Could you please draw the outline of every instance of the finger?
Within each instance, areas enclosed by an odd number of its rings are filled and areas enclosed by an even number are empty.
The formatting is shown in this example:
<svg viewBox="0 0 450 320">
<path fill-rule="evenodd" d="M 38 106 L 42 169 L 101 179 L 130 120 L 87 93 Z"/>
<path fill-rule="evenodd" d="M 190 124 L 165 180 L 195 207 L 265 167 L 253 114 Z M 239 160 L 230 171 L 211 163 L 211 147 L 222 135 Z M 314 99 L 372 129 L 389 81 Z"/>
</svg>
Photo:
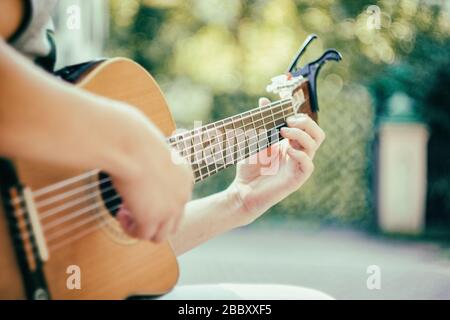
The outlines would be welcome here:
<svg viewBox="0 0 450 320">
<path fill-rule="evenodd" d="M 124 205 L 122 205 L 116 215 L 116 218 L 119 222 L 124 230 L 127 232 L 131 229 L 133 223 L 134 223 L 129 211 Z"/>
<path fill-rule="evenodd" d="M 133 237 L 143 240 L 147 240 L 152 239 L 157 231 L 158 224 L 157 223 L 147 224 L 148 225 L 139 224 L 134 221 L 131 227 L 129 229 L 127 233 Z"/>
<path fill-rule="evenodd" d="M 170 220 L 165 222 L 160 223 L 156 233 L 155 234 L 150 240 L 156 242 L 156 243 L 160 243 L 165 240 L 166 240 L 169 234 L 169 232 L 172 226 L 170 222 L 172 221 Z"/>
<path fill-rule="evenodd" d="M 173 234 L 178 230 L 177 226 L 179 222 L 180 218 L 179 216 L 171 218 L 168 224 L 168 231 L 169 235 Z"/>
<path fill-rule="evenodd" d="M 184 216 L 185 208 L 186 204 L 184 204 L 181 211 L 176 215 L 173 217 L 172 222 L 171 228 L 169 230 L 171 234 L 173 234 L 177 232 Z"/>
<path fill-rule="evenodd" d="M 304 114 L 298 114 L 298 115 L 290 117 L 287 120 L 288 127 L 301 129 L 305 131 L 317 142 L 318 146 L 322 144 L 325 139 L 325 135 L 324 131 L 320 128 L 318 124 L 308 116 Z"/>
<path fill-rule="evenodd" d="M 295 143 L 290 143 L 293 148 L 305 151 L 309 157 L 313 158 L 316 150 L 318 146 L 315 140 L 313 140 L 311 136 L 304 131 L 300 129 L 296 128 L 289 128 L 285 127 L 281 129 L 281 135 L 285 138 L 290 140 L 290 142 L 297 142 Z M 300 146 L 300 148 L 295 148 L 296 145 Z"/>
<path fill-rule="evenodd" d="M 258 103 L 259 107 L 262 107 L 270 104 L 271 102 L 268 98 L 264 97 L 260 97 Z"/>
<path fill-rule="evenodd" d="M 179 216 L 174 218 L 172 221 L 171 229 L 170 230 L 171 234 L 176 234 L 174 233 L 178 232 L 181 222 L 183 218 L 183 215 L 179 215 Z"/>
<path fill-rule="evenodd" d="M 131 215 L 131 212 L 127 208 L 123 206 L 119 211 L 116 216 L 124 231 L 129 235 L 135 238 L 143 239 L 147 240 L 154 236 L 156 229 L 157 225 L 153 223 L 149 224 L 150 223 L 143 223 L 139 224 Z"/>
<path fill-rule="evenodd" d="M 117 214 L 116 217 L 124 230 L 128 234 L 133 237 L 141 239 L 148 239 L 153 236 L 156 230 L 156 225 L 147 223 L 148 222 L 139 224 L 136 220 L 131 214 L 130 210 L 124 205 L 122 205 Z"/>
<path fill-rule="evenodd" d="M 308 175 L 312 173 L 314 169 L 314 165 L 310 157 L 303 151 L 296 150 L 291 147 L 287 150 L 288 155 L 295 161 L 299 164 L 299 167 L 302 172 Z"/>
<path fill-rule="evenodd" d="M 155 235 L 158 229 L 158 224 L 156 223 L 151 223 L 151 224 L 146 226 L 142 234 L 142 235 L 141 239 L 146 240 L 152 239 Z"/>
</svg>

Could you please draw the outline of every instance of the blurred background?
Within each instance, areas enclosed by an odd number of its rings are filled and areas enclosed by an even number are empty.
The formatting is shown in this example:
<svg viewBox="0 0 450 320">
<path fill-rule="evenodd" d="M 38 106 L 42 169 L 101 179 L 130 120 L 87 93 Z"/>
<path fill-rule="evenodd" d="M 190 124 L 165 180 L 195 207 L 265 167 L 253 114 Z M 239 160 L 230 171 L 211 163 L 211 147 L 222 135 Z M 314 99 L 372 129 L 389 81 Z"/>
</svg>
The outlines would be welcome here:
<svg viewBox="0 0 450 320">
<path fill-rule="evenodd" d="M 109 0 L 62 0 L 55 14 L 60 66 L 81 62 L 100 56 L 125 56 L 137 61 L 154 75 L 166 96 L 178 126 L 190 129 L 196 121 L 210 122 L 253 108 L 272 77 L 284 73 L 300 45 L 311 32 L 321 37 L 308 50 L 300 64 L 313 61 L 329 46 L 338 49 L 345 58 L 339 64 L 329 63 L 321 71 L 318 82 L 320 122 L 328 137 L 316 157 L 316 172 L 304 187 L 273 208 L 253 225 L 227 234 L 180 258 L 182 269 L 180 283 L 244 282 L 273 282 L 309 286 L 326 291 L 338 298 L 450 298 L 450 2 L 445 0 L 359 1 L 329 0 Z M 196 186 L 195 196 L 199 197 L 223 190 L 234 178 L 234 169 L 230 168 Z M 383 280 L 381 289 L 370 289 L 367 282 L 372 265 L 379 266 Z M 82 22 L 77 29 L 67 22 L 77 9 Z"/>
</svg>

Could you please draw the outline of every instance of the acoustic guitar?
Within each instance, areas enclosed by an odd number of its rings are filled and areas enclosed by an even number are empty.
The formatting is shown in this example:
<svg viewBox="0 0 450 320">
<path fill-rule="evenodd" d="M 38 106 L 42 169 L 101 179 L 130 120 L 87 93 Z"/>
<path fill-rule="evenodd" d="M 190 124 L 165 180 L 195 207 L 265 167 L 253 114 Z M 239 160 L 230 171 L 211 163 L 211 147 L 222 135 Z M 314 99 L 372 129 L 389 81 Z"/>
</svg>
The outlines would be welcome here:
<svg viewBox="0 0 450 320">
<path fill-rule="evenodd" d="M 0 159 L 0 299 L 119 299 L 139 295 L 157 296 L 166 293 L 176 284 L 179 273 L 177 262 L 169 243 L 157 244 L 130 238 L 123 231 L 114 217 L 121 204 L 121 199 L 107 174 L 97 169 L 87 172 L 17 159 Z M 317 119 L 317 103 L 311 103 L 313 96 L 316 100 L 315 83 L 316 72 L 323 62 L 330 59 L 339 60 L 340 56 L 337 52 L 331 51 L 306 69 L 296 70 L 276 80 L 270 87 L 274 92 L 284 91 L 290 93 L 287 97 L 263 107 L 248 111 L 194 130 L 173 134 L 175 125 L 161 90 L 150 74 L 139 65 L 130 60 L 122 58 L 95 61 L 63 69 L 56 75 L 84 90 L 113 99 L 124 101 L 142 111 L 167 137 L 167 142 L 191 162 L 196 183 L 261 150 L 278 140 L 277 132 L 284 125 L 287 117 L 298 112 L 308 113 L 312 118 Z M 229 132 L 247 132 L 255 129 L 273 133 L 264 138 L 264 143 L 241 139 L 243 143 L 232 143 L 226 138 Z M 224 148 L 215 148 L 213 152 L 201 152 L 214 146 L 207 133 L 213 131 L 222 136 Z M 201 158 L 208 153 L 209 159 Z"/>
</svg>

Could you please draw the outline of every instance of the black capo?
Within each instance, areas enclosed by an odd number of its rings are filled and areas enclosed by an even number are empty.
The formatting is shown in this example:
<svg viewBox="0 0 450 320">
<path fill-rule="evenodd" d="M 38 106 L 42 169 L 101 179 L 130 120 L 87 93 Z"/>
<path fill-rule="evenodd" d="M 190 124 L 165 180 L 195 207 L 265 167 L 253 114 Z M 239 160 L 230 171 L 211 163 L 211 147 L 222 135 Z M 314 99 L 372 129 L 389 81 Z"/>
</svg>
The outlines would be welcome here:
<svg viewBox="0 0 450 320">
<path fill-rule="evenodd" d="M 333 60 L 338 62 L 342 60 L 342 56 L 337 50 L 333 49 L 328 49 L 323 53 L 321 57 L 299 69 L 297 67 L 298 62 L 312 41 L 318 38 L 316 34 L 310 34 L 302 45 L 299 50 L 292 62 L 288 70 L 288 72 L 294 77 L 301 76 L 308 79 L 310 92 L 310 97 L 311 111 L 316 112 L 320 109 L 318 108 L 317 91 L 317 76 L 319 71 L 326 61 Z"/>
</svg>

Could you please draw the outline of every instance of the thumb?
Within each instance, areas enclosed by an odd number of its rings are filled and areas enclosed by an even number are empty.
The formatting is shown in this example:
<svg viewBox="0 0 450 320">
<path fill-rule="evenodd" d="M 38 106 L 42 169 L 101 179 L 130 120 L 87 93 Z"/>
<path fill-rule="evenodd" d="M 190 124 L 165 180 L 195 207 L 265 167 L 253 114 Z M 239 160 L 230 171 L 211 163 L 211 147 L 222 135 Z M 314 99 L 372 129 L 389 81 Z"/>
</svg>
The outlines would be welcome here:
<svg viewBox="0 0 450 320">
<path fill-rule="evenodd" d="M 131 216 L 130 211 L 123 205 L 122 205 L 119 210 L 116 216 L 117 220 L 118 220 L 122 227 L 127 233 L 131 233 L 131 231 L 134 227 L 135 223 L 132 217 Z"/>
</svg>

